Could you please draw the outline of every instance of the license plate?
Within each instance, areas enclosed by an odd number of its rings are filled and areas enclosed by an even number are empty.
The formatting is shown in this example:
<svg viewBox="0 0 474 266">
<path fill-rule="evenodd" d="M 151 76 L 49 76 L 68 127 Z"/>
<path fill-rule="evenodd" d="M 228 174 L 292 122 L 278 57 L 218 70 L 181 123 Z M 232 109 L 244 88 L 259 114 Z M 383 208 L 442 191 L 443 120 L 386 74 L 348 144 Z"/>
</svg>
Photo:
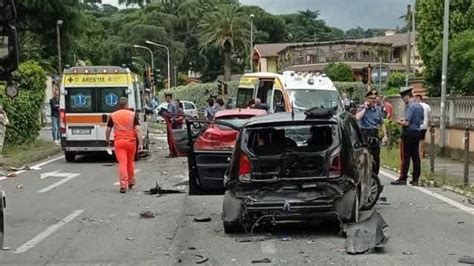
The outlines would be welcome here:
<svg viewBox="0 0 474 266">
<path fill-rule="evenodd" d="M 85 135 L 91 134 L 91 129 L 72 129 L 72 134 Z"/>
</svg>

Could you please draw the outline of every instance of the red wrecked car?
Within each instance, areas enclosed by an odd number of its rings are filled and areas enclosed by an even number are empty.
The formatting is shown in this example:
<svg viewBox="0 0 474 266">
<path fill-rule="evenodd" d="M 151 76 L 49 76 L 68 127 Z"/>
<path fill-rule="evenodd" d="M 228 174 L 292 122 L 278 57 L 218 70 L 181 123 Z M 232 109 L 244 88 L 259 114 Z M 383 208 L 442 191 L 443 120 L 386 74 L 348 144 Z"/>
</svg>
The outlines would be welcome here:
<svg viewBox="0 0 474 266">
<path fill-rule="evenodd" d="M 265 110 L 255 109 L 232 109 L 230 110 L 223 110 L 216 113 L 214 121 L 192 120 L 186 120 L 188 136 L 188 146 L 189 194 L 196 194 L 198 190 L 209 192 L 213 191 L 218 192 L 223 190 L 223 178 L 228 165 L 240 128 L 252 117 L 268 114 Z"/>
</svg>

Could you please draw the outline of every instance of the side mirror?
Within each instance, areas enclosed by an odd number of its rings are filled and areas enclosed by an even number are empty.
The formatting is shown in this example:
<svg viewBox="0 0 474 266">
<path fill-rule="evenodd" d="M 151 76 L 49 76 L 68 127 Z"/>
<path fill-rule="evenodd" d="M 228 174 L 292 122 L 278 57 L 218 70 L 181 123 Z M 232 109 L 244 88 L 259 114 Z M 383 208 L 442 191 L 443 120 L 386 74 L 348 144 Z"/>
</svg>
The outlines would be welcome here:
<svg viewBox="0 0 474 266">
<path fill-rule="evenodd" d="M 6 80 L 10 79 L 11 73 L 17 69 L 19 62 L 18 46 L 18 42 L 16 28 L 9 24 L 0 25 L 0 80 Z"/>
</svg>

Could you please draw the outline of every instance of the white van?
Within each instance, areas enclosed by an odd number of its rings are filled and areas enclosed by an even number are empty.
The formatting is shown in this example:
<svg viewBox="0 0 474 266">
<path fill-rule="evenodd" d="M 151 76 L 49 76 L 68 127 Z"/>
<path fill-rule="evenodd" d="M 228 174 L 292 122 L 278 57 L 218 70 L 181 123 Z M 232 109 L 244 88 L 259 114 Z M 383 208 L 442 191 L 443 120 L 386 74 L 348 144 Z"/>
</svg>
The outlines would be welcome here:
<svg viewBox="0 0 474 266">
<path fill-rule="evenodd" d="M 281 112 L 302 111 L 315 107 L 332 107 L 343 108 L 342 102 L 338 92 L 334 84 L 326 75 L 317 73 L 297 73 L 293 71 L 286 71 L 282 74 L 268 73 L 251 73 L 243 75 L 240 81 L 237 94 L 236 106 L 240 108 L 248 107 L 248 103 L 253 99 L 258 98 L 269 107 L 269 112 Z"/>
</svg>

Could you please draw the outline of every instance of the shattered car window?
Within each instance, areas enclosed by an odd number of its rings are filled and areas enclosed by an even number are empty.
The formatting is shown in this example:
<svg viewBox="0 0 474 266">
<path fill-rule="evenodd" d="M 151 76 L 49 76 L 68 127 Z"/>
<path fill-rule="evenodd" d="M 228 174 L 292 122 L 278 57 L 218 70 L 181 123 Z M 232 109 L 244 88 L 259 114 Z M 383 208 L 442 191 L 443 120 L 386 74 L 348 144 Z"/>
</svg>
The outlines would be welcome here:
<svg viewBox="0 0 474 266">
<path fill-rule="evenodd" d="M 322 125 L 318 126 L 312 125 L 301 125 L 297 126 L 287 126 L 263 128 L 253 130 L 250 136 L 249 149 L 257 155 L 271 155 L 280 154 L 286 152 L 318 152 L 326 150 L 335 144 L 337 144 L 338 135 L 337 127 L 333 125 Z"/>
</svg>

